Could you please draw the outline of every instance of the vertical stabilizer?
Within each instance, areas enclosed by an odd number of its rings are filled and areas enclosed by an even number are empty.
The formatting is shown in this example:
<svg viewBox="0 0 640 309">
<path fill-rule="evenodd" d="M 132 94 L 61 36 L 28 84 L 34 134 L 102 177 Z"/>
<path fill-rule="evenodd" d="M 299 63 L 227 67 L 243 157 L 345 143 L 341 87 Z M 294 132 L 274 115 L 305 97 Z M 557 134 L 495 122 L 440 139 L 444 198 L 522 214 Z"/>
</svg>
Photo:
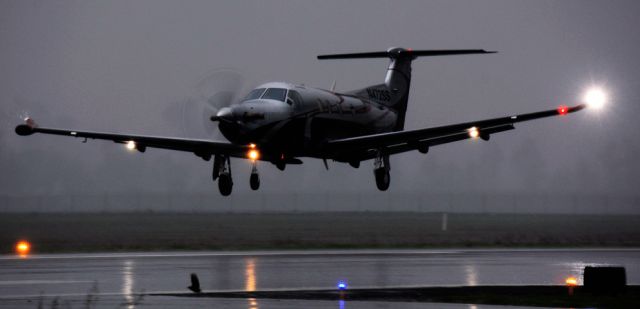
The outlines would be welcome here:
<svg viewBox="0 0 640 309">
<path fill-rule="evenodd" d="M 399 131 L 404 129 L 404 125 L 408 102 L 411 79 L 411 62 L 419 57 L 430 56 L 456 55 L 471 54 L 479 54 L 496 53 L 479 49 L 453 50 L 414 50 L 395 47 L 381 52 L 372 52 L 341 54 L 323 55 L 318 56 L 318 59 L 347 59 L 370 58 L 390 58 L 390 61 L 384 83 L 349 92 L 352 94 L 366 98 L 370 100 L 389 107 L 396 111 L 397 115 L 397 122 L 394 130 Z"/>
</svg>

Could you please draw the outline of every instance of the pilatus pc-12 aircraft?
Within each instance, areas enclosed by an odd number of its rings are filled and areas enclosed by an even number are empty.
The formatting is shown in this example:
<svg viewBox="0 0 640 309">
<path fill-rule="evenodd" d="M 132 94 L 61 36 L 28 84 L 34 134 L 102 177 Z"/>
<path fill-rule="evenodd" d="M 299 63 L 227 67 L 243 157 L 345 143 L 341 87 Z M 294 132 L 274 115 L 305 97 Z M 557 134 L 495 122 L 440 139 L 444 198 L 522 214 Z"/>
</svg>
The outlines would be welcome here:
<svg viewBox="0 0 640 309">
<path fill-rule="evenodd" d="M 226 196 L 231 194 L 233 185 L 230 163 L 231 158 L 250 159 L 253 165 L 250 180 L 250 188 L 257 190 L 260 184 L 256 163 L 260 161 L 270 162 L 283 171 L 287 165 L 302 164 L 301 157 L 323 159 L 326 167 L 328 159 L 346 163 L 357 169 L 362 161 L 373 160 L 375 181 L 379 190 L 388 190 L 390 183 L 390 155 L 416 150 L 426 154 L 431 147 L 462 140 L 480 138 L 487 141 L 492 134 L 514 129 L 515 123 L 553 116 L 560 116 L 582 110 L 587 105 L 565 106 L 544 111 L 414 130 L 404 130 L 405 118 L 410 89 L 412 61 L 419 57 L 453 55 L 495 53 L 482 50 L 415 50 L 391 47 L 388 51 L 323 55 L 319 59 L 390 58 L 390 63 L 383 83 L 343 93 L 281 82 L 272 82 L 261 85 L 250 91 L 242 101 L 237 103 L 230 102 L 209 117 L 211 122 L 217 122 L 219 130 L 230 142 L 206 140 L 83 131 L 40 127 L 30 118 L 15 128 L 16 133 L 23 136 L 39 133 L 68 136 L 85 139 L 101 139 L 123 144 L 128 148 L 144 152 L 148 147 L 190 152 L 207 161 L 213 157 L 213 180 L 218 182 L 220 194 Z"/>
</svg>

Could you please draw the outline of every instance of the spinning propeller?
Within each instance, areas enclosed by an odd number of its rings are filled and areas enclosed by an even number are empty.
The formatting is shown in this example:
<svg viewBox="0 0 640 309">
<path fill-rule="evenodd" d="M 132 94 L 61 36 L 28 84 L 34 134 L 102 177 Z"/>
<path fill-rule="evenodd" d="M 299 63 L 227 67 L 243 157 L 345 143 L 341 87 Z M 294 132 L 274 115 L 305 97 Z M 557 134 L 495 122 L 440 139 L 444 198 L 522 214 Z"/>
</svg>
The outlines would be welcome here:
<svg viewBox="0 0 640 309">
<path fill-rule="evenodd" d="M 181 119 L 183 131 L 186 136 L 201 137 L 210 138 L 217 130 L 217 121 L 222 120 L 216 115 L 224 114 L 228 107 L 240 99 L 239 95 L 243 93 L 245 83 L 245 79 L 238 71 L 230 69 L 219 69 L 213 71 L 200 80 L 195 87 L 194 94 L 182 102 L 181 111 Z"/>
</svg>

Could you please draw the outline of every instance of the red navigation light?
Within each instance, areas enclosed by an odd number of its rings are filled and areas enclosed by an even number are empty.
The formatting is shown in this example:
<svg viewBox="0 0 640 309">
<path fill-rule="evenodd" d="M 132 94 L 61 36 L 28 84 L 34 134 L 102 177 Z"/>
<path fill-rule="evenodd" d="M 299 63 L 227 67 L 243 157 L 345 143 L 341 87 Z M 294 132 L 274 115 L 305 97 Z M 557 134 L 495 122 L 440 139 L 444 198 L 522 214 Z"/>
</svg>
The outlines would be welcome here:
<svg viewBox="0 0 640 309">
<path fill-rule="evenodd" d="M 568 112 L 568 108 L 569 107 L 565 106 L 562 105 L 557 108 L 557 111 L 560 116 L 561 115 L 566 115 Z"/>
</svg>

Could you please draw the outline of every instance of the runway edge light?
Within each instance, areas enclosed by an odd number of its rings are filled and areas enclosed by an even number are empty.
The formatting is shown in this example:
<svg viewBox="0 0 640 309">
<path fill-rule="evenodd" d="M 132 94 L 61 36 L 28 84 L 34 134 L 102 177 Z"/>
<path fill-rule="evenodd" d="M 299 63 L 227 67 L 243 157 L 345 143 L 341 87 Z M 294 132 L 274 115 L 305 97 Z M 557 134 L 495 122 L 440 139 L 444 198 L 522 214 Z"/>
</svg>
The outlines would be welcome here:
<svg viewBox="0 0 640 309">
<path fill-rule="evenodd" d="M 22 257 L 23 257 L 29 254 L 31 247 L 30 243 L 28 241 L 24 240 L 21 240 L 17 242 L 15 247 L 16 253 Z"/>
<path fill-rule="evenodd" d="M 578 283 L 577 279 L 574 277 L 568 277 L 565 281 L 566 285 L 568 288 L 568 295 L 571 296 L 574 294 L 574 287 L 576 287 Z"/>
</svg>

